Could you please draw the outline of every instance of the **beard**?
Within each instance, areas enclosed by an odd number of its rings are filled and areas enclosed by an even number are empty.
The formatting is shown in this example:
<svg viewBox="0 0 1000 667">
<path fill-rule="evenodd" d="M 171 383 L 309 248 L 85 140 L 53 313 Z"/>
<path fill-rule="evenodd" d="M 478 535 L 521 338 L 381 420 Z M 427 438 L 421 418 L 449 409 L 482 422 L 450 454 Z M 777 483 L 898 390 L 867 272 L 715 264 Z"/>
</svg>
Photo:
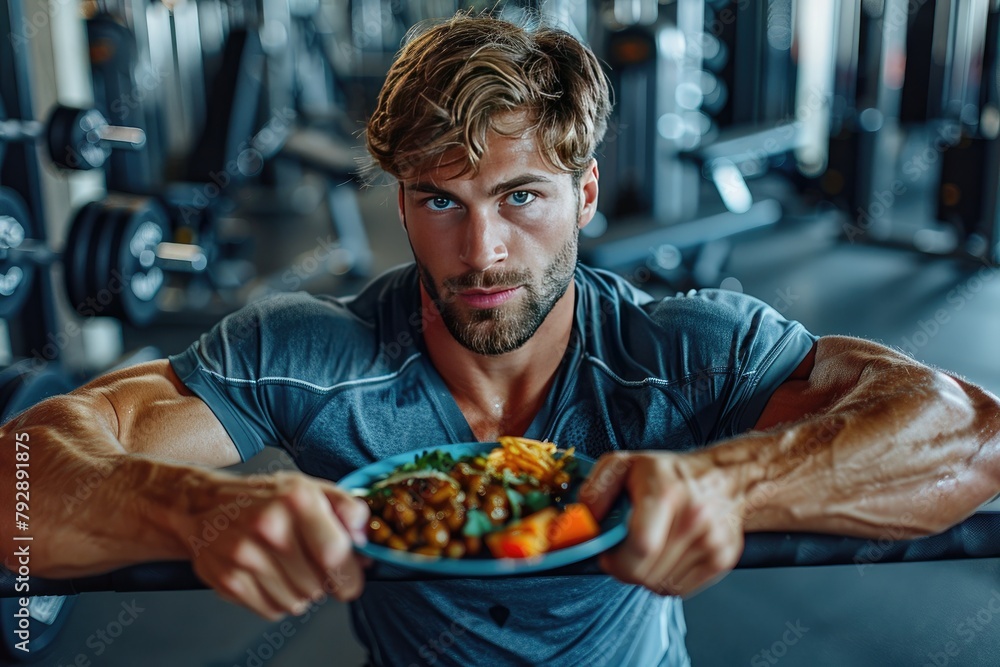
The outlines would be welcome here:
<svg viewBox="0 0 1000 667">
<path fill-rule="evenodd" d="M 437 284 L 424 264 L 417 258 L 416 263 L 422 283 L 441 315 L 446 328 L 460 344 L 474 353 L 490 356 L 502 355 L 520 348 L 534 335 L 558 301 L 566 292 L 573 278 L 577 262 L 579 229 L 575 231 L 535 281 L 529 270 L 499 270 L 484 272 L 470 272 L 442 281 L 442 287 L 451 297 L 443 298 Z M 461 290 L 512 287 L 523 286 L 523 295 L 494 308 L 470 309 L 463 305 L 455 294 Z"/>
</svg>

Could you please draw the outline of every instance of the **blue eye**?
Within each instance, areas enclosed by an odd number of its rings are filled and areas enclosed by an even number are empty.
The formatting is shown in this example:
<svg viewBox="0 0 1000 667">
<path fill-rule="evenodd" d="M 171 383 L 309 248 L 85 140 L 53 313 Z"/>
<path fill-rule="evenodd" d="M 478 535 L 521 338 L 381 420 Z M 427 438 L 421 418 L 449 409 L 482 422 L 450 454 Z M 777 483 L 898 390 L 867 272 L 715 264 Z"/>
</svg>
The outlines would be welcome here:
<svg viewBox="0 0 1000 667">
<path fill-rule="evenodd" d="M 523 206 L 529 203 L 535 199 L 536 195 L 527 191 L 517 191 L 510 194 L 507 198 L 507 203 L 516 206 Z"/>
<path fill-rule="evenodd" d="M 446 210 L 454 206 L 454 202 L 446 197 L 434 197 L 425 201 L 425 205 L 429 207 L 431 210 L 440 211 Z"/>
</svg>

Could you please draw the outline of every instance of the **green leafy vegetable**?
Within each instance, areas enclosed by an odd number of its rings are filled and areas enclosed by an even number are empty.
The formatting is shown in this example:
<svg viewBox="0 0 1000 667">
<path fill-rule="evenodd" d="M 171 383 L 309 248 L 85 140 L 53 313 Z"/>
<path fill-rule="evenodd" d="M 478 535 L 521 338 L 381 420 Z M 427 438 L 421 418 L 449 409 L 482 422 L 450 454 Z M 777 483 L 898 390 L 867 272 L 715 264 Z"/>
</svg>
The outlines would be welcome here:
<svg viewBox="0 0 1000 667">
<path fill-rule="evenodd" d="M 462 532 L 466 537 L 480 537 L 492 531 L 493 527 L 492 523 L 486 514 L 480 510 L 473 509 L 466 512 L 466 522 Z"/>
<path fill-rule="evenodd" d="M 447 473 L 456 465 L 456 461 L 449 453 L 438 450 L 426 451 L 419 455 L 414 455 L 414 462 L 405 464 L 398 468 L 398 472 L 411 472 L 421 470 L 435 470 L 440 472 Z"/>
<path fill-rule="evenodd" d="M 524 505 L 525 501 L 524 495 L 519 492 L 515 489 L 508 487 L 506 491 L 513 521 L 521 518 L 522 514 L 522 506 Z"/>
<path fill-rule="evenodd" d="M 530 490 L 524 497 L 524 504 L 529 513 L 533 513 L 547 507 L 551 502 L 548 494 L 537 490 Z"/>
</svg>

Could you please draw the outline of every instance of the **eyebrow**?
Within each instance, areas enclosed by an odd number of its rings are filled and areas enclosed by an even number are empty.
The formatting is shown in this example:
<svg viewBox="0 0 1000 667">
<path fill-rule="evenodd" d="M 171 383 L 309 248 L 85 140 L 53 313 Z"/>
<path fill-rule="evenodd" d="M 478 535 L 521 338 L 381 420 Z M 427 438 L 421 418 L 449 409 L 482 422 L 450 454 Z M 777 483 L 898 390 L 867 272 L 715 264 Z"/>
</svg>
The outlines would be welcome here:
<svg viewBox="0 0 1000 667">
<path fill-rule="evenodd" d="M 540 174 L 524 174 L 496 184 L 489 190 L 489 196 L 495 196 L 503 192 L 534 183 L 551 183 L 552 180 Z M 450 198 L 455 198 L 454 194 L 429 182 L 417 182 L 405 188 L 414 192 L 420 192 L 444 196 Z"/>
</svg>

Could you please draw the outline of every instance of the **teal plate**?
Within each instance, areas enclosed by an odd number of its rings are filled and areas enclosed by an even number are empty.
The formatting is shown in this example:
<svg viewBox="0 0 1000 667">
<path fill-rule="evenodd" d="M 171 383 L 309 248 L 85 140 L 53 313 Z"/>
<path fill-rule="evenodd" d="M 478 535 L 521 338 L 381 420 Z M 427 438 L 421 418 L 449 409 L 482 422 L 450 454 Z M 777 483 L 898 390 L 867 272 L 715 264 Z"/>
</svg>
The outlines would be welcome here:
<svg viewBox="0 0 1000 667">
<path fill-rule="evenodd" d="M 531 558 L 519 559 L 471 558 L 459 559 L 427 556 L 405 552 L 371 543 L 355 549 L 378 562 L 412 571 L 451 577 L 485 577 L 513 575 L 547 571 L 580 562 L 610 549 L 625 538 L 630 505 L 623 494 L 602 521 L 600 535 L 584 543 Z M 462 443 L 427 448 L 398 455 L 370 464 L 343 477 L 337 484 L 347 490 L 366 490 L 399 466 L 413 461 L 415 456 L 428 451 L 439 450 L 450 453 L 455 458 L 469 454 L 484 454 L 497 447 L 499 443 Z M 578 453 L 573 455 L 578 461 L 578 473 L 585 478 L 596 461 Z M 575 501 L 578 488 L 570 489 L 569 502 Z"/>
</svg>

